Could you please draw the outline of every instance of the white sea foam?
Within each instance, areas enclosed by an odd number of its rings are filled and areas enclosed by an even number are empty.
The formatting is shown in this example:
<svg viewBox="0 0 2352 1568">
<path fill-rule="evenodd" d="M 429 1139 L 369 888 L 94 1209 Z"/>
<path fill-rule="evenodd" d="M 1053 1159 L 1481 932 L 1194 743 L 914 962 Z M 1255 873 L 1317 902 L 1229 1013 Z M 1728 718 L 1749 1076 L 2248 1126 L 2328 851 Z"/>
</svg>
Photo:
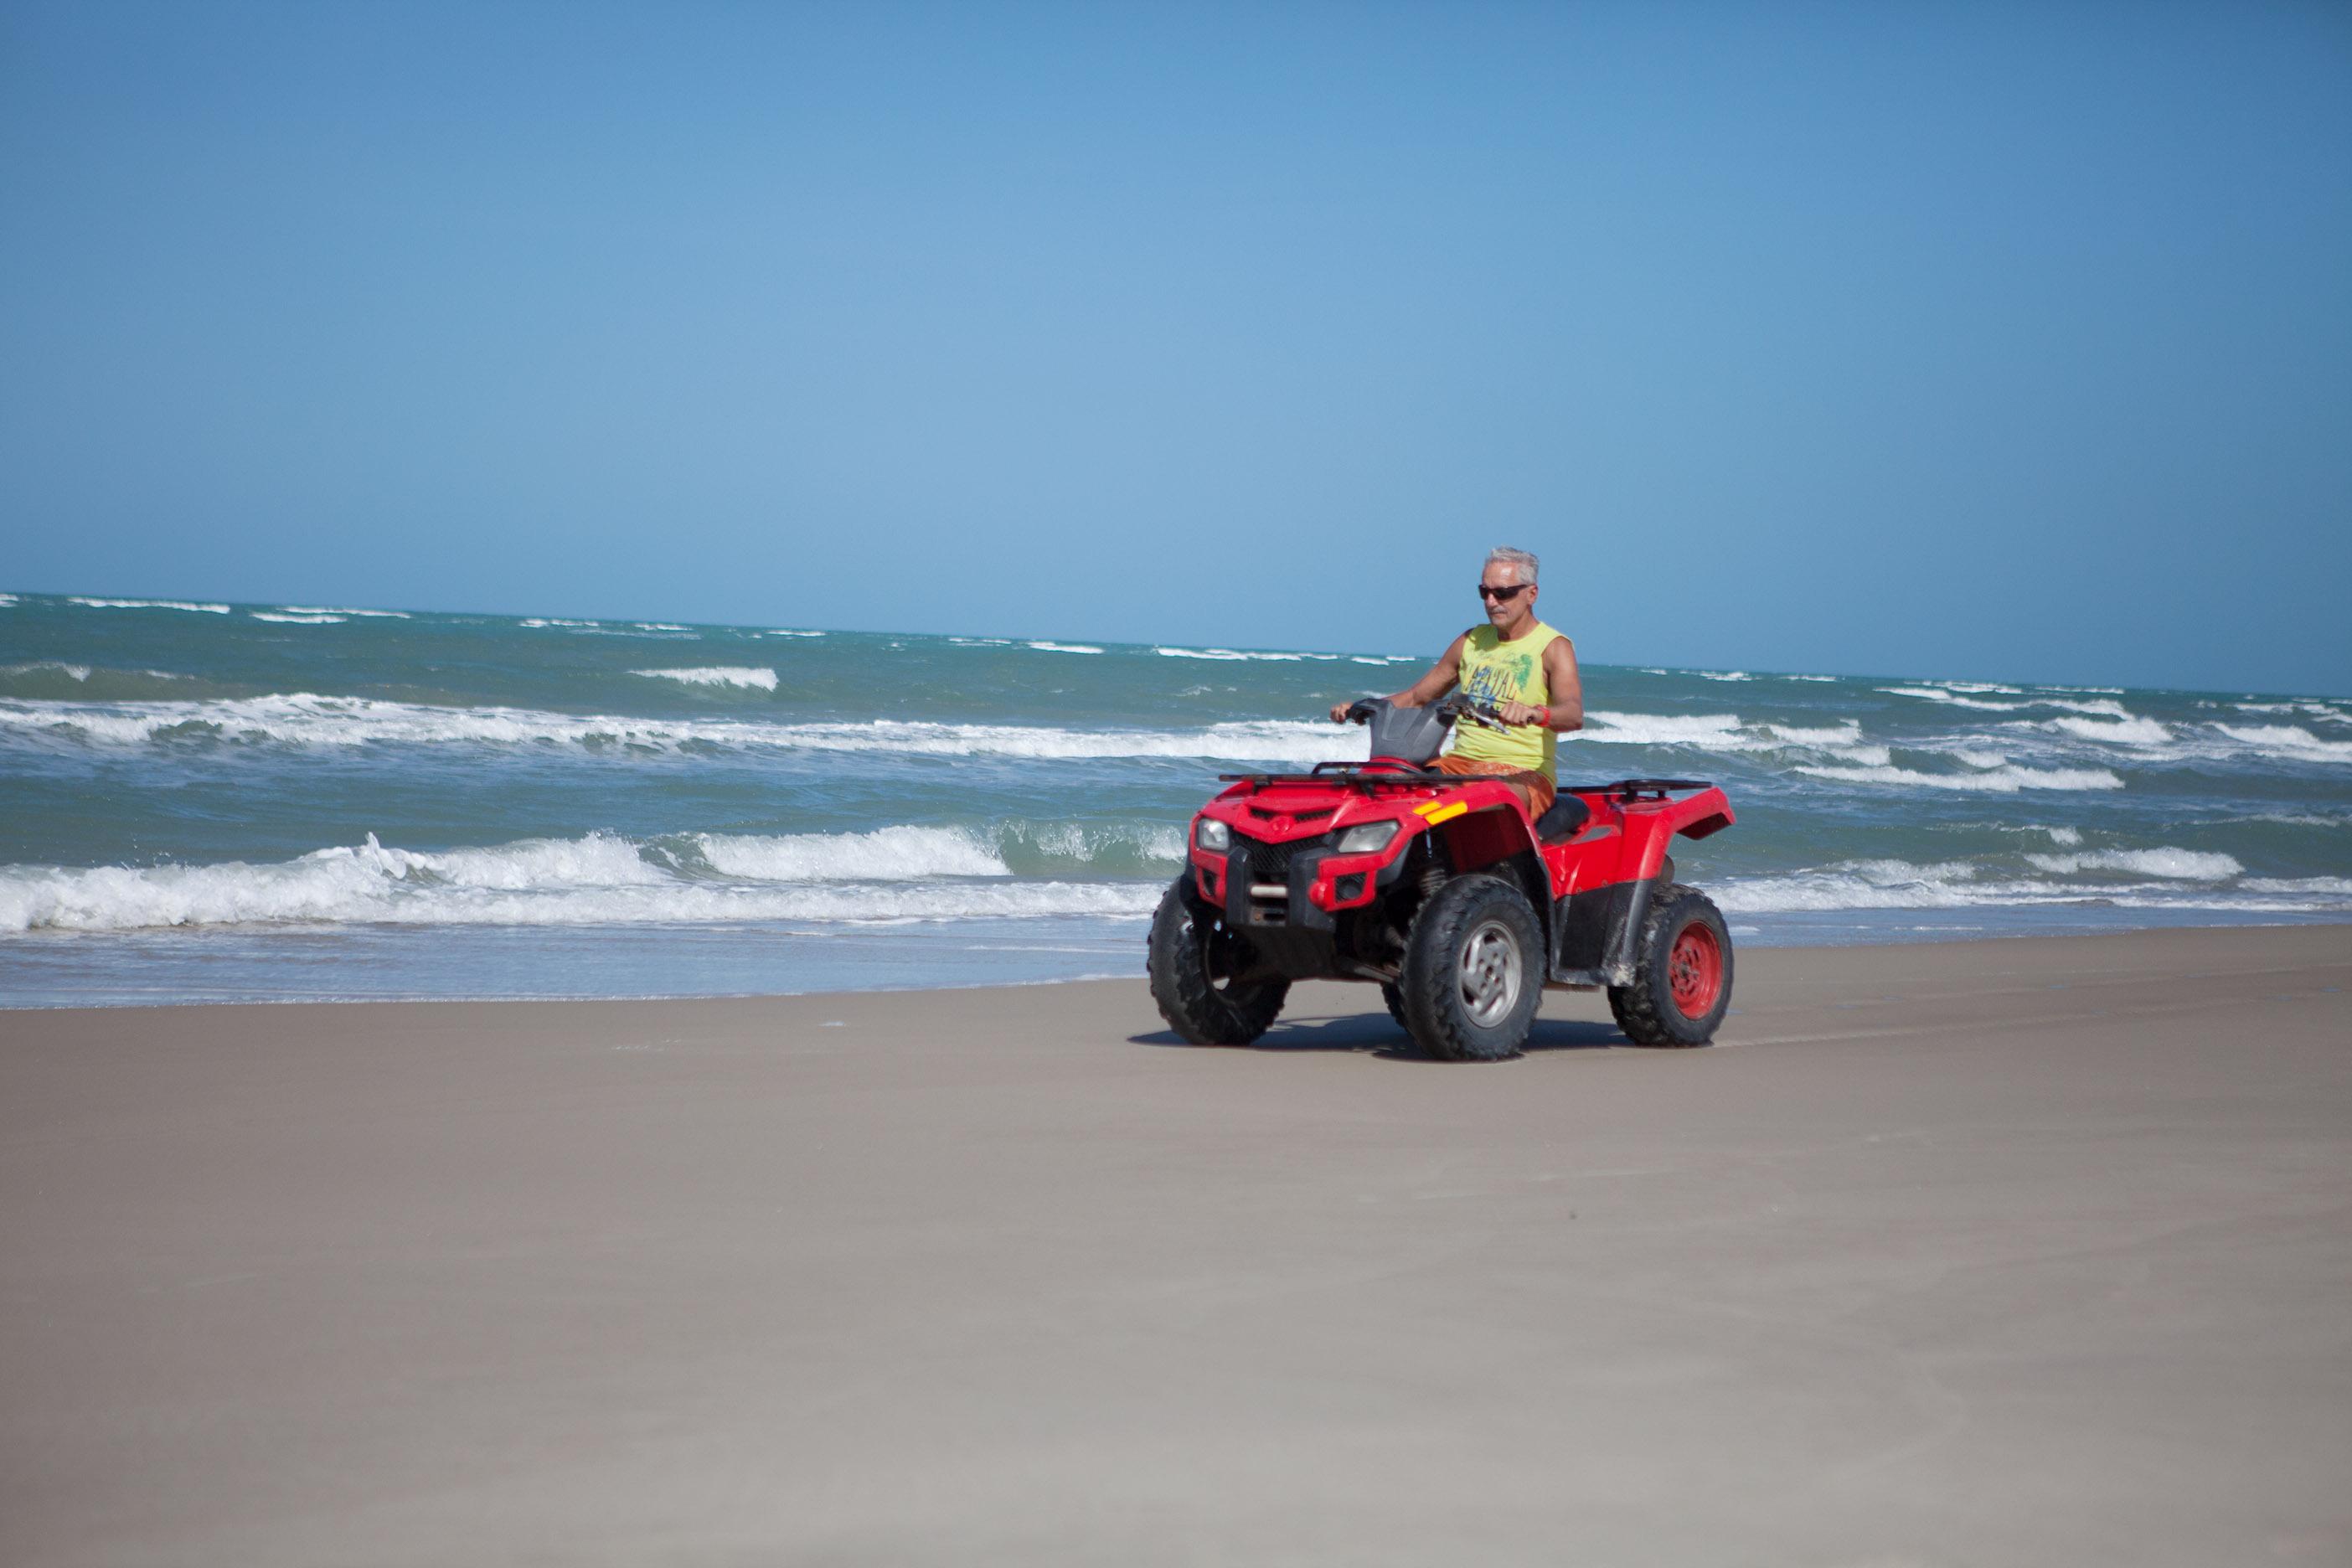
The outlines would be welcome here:
<svg viewBox="0 0 2352 1568">
<path fill-rule="evenodd" d="M 1874 689 L 1881 692 L 1984 711 L 2018 712 L 2039 707 L 2124 720 L 2136 718 L 2118 703 L 2109 700 L 2084 701 L 2018 693 L 2020 700 L 2005 701 L 1966 694 L 1962 691 L 2014 692 L 2015 689 L 1983 685 L 1972 685 L 1959 690 L 1948 686 L 1906 686 Z"/>
<path fill-rule="evenodd" d="M 532 628 L 579 628 L 598 626 L 600 623 L 591 620 L 533 617 L 522 619 L 519 624 L 523 626 Z"/>
<path fill-rule="evenodd" d="M 18 597 L 11 594 L 0 593 L 0 608 L 14 607 L 19 603 Z"/>
<path fill-rule="evenodd" d="M 1776 741 L 1791 745 L 1851 748 L 1860 744 L 1860 726 L 1858 721 L 1847 720 L 1838 726 L 1830 728 L 1794 726 L 1778 723 L 1769 723 L 1759 726 L 1760 730 Z"/>
<path fill-rule="evenodd" d="M 2158 721 L 2127 716 L 2117 721 L 2085 717 L 2064 717 L 2044 721 L 2042 728 L 2101 743 L 2138 747 L 2164 746 L 2173 740 L 2172 731 Z"/>
<path fill-rule="evenodd" d="M 1038 650 L 1074 654 L 1099 655 L 1106 651 L 1103 647 L 1090 645 L 1066 644 L 1041 640 L 1034 640 L 1025 643 L 1028 647 Z"/>
<path fill-rule="evenodd" d="M 1239 650 L 1222 648 L 1199 649 L 1156 646 L 1154 652 L 1163 657 L 1231 662 L 1246 661 L 1279 662 L 1319 661 L 1328 662 L 1339 660 L 1342 656 L 1332 654 Z M 1357 662 L 1381 663 L 1385 660 L 1359 658 Z"/>
<path fill-rule="evenodd" d="M 2243 712 L 2288 715 L 2301 714 L 2319 721 L 2338 724 L 2352 724 L 2352 716 L 2328 703 L 2305 700 L 2276 702 L 2242 701 L 2227 705 Z M 2200 702 L 2200 707 L 2214 707 L 2221 705 Z"/>
<path fill-rule="evenodd" d="M 306 625 L 342 624 L 350 618 L 344 615 L 323 612 L 286 612 L 249 611 L 250 618 L 265 622 Z"/>
<path fill-rule="evenodd" d="M 2070 875 L 2087 870 L 2121 871 L 2146 877 L 2216 882 L 2242 874 L 2243 865 L 2228 854 L 2164 847 L 2147 849 L 2106 849 L 2063 855 L 2027 854 L 2026 860 L 2042 870 Z"/>
<path fill-rule="evenodd" d="M 1877 909 L 1950 909 L 2094 903 L 2146 910 L 2345 913 L 2352 910 L 2352 879 L 2250 879 L 2231 885 L 2231 871 L 2200 862 L 2195 851 L 2140 851 L 2158 858 L 2108 867 L 2142 879 L 2088 883 L 2063 870 L 2066 881 L 2000 876 L 1968 861 L 1921 866 L 1897 861 L 1854 861 L 1775 876 L 1729 878 L 1712 883 L 1709 890 L 1725 910 L 1740 914 Z"/>
<path fill-rule="evenodd" d="M 168 609 L 180 611 L 227 615 L 231 607 L 225 604 L 138 599 L 68 596 L 67 603 L 88 607 L 141 609 Z"/>
<path fill-rule="evenodd" d="M 778 683 L 778 674 L 773 668 L 749 667 L 698 667 L 682 668 L 632 670 L 632 674 L 646 678 L 667 679 L 693 685 L 734 687 L 774 690 Z"/>
<path fill-rule="evenodd" d="M 2028 707 L 2028 703 L 1995 701 L 1963 695 L 1937 687 L 1907 686 L 1875 689 L 1885 694 L 1902 696 L 1949 705 L 1992 711 L 2017 711 Z"/>
<path fill-rule="evenodd" d="M 828 634 L 821 630 L 771 629 L 762 634 L 767 636 L 803 638 L 814 638 L 823 637 Z"/>
<path fill-rule="evenodd" d="M 1716 752 L 1761 751 L 1773 743 L 1767 739 L 1745 731 L 1737 714 L 1656 715 L 1590 710 L 1585 716 L 1591 727 L 1583 734 L 1591 741 L 1602 743 L 1662 746 L 1678 745 Z"/>
<path fill-rule="evenodd" d="M 1784 679 L 1798 681 L 1822 683 L 1834 683 L 1839 678 L 1834 676 L 1811 674 L 1790 674 Z"/>
<path fill-rule="evenodd" d="M 825 751 L 913 752 L 943 755 L 982 754 L 1055 759 L 1131 757 L 1192 757 L 1270 763 L 1361 760 L 1364 744 L 1360 732 L 1325 723 L 1270 721 L 1233 721 L 1185 731 L 1085 731 L 1041 727 L 940 724 L 873 720 L 863 723 L 807 724 L 772 727 L 780 743 Z"/>
<path fill-rule="evenodd" d="M 1976 877 L 1977 868 L 1964 862 L 1923 866 L 1897 860 L 1879 859 L 1851 862 L 1780 876 L 1731 879 L 1714 885 L 1710 890 L 1720 907 L 1729 912 L 1750 913 L 1881 908 L 1953 908 L 1978 901 L 1963 885 Z"/>
<path fill-rule="evenodd" d="M 1701 678 L 1712 680 L 1730 682 L 1752 680 L 1756 678 L 1745 671 L 1734 670 L 1726 672 L 1696 671 L 1693 672 Z"/>
<path fill-rule="evenodd" d="M 691 629 L 686 626 L 666 623 L 631 623 L 636 629 L 647 631 L 670 632 L 683 632 Z"/>
<path fill-rule="evenodd" d="M 2352 879 L 2334 877 L 2315 877 L 2301 879 L 2246 879 L 2240 885 L 2243 889 L 2260 893 L 2298 895 L 2304 896 L 2328 895 L 2338 897 L 2352 897 Z"/>
<path fill-rule="evenodd" d="M 54 671 L 64 675 L 77 682 L 87 682 L 92 674 L 93 667 L 51 660 L 38 660 L 30 662 L 0 667 L 0 675 L 21 675 L 35 674 L 45 671 Z"/>
<path fill-rule="evenodd" d="M 289 605 L 278 606 L 280 610 L 293 614 L 314 615 L 334 615 L 352 617 L 412 619 L 409 612 L 378 609 L 356 608 L 341 606 Z"/>
<path fill-rule="evenodd" d="M 2245 727 L 2223 724 L 2215 726 L 2222 734 L 2262 754 L 2294 761 L 2324 762 L 2352 762 L 2352 742 L 2324 741 L 2302 726 L 2270 725 Z"/>
<path fill-rule="evenodd" d="M 2079 846 L 2082 842 L 2082 834 L 2078 828 L 2063 826 L 2032 827 L 2028 830 L 2045 833 L 2054 844 L 2068 847 Z"/>
<path fill-rule="evenodd" d="M 2123 781 L 2111 771 L 2070 769 L 2040 770 L 2015 766 L 2001 766 L 1962 773 L 1936 773 L 1888 765 L 1839 766 L 1801 764 L 1793 771 L 1835 782 L 1947 790 L 2014 793 L 2028 789 L 2063 791 L 2123 789 Z"/>
</svg>

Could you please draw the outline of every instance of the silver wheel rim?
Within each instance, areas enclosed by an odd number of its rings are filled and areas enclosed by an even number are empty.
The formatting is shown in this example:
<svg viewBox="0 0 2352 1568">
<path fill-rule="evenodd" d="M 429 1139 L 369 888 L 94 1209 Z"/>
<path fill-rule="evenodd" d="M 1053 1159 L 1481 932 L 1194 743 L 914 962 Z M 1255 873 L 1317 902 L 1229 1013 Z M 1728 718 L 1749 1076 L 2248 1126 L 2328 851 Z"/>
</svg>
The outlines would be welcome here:
<svg viewBox="0 0 2352 1568">
<path fill-rule="evenodd" d="M 1510 1015 L 1522 990 L 1522 967 L 1519 945 L 1513 933 L 1499 921 L 1488 920 L 1474 929 L 1462 947 L 1457 984 L 1464 1006 L 1471 1020 L 1480 1027 L 1492 1027 Z"/>
</svg>

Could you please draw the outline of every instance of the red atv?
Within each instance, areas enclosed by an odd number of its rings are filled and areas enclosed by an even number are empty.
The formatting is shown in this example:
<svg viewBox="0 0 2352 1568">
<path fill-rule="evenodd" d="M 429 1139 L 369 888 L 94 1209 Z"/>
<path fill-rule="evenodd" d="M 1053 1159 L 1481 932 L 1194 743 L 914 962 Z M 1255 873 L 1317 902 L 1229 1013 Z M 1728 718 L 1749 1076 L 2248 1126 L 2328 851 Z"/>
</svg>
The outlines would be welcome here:
<svg viewBox="0 0 2352 1568">
<path fill-rule="evenodd" d="M 1394 1019 L 1431 1055 L 1452 1060 L 1504 1059 L 1522 1049 L 1545 988 L 1607 989 L 1612 1013 L 1629 1038 L 1643 1045 L 1685 1047 L 1709 1042 L 1729 1004 L 1733 952 L 1722 914 L 1704 893 L 1675 883 L 1667 842 L 1676 833 L 1703 839 L 1735 822 L 1723 791 L 1701 780 L 1639 779 L 1562 788 L 1554 805 L 1532 821 L 1515 791 L 1495 779 L 1442 773 L 1427 767 L 1456 721 L 1502 728 L 1500 714 L 1459 694 L 1419 709 L 1367 698 L 1349 709 L 1349 719 L 1370 727 L 1370 762 L 1318 764 L 1310 773 L 1221 774 L 1228 786 L 1192 819 L 1186 868 L 1160 902 L 1150 935 L 1150 986 L 1162 1016 L 1194 1044 L 1244 1045 L 1271 1026 L 1294 980 L 1316 978 L 1377 982 Z"/>
</svg>

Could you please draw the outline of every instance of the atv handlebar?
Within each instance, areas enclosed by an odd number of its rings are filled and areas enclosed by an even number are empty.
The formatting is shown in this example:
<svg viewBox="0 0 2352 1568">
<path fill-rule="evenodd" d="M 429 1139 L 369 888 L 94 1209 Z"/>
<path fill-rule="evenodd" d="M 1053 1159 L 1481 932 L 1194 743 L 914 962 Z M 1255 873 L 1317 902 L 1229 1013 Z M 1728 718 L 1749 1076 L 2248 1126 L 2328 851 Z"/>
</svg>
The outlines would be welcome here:
<svg viewBox="0 0 2352 1568">
<path fill-rule="evenodd" d="M 1512 728 L 1497 709 L 1456 691 L 1427 706 L 1433 713 L 1448 724 L 1465 720 L 1498 731 Z M 1346 721 L 1360 724 L 1369 723 L 1377 704 L 1386 702 L 1388 699 L 1367 698 L 1358 700 L 1346 710 Z"/>
</svg>

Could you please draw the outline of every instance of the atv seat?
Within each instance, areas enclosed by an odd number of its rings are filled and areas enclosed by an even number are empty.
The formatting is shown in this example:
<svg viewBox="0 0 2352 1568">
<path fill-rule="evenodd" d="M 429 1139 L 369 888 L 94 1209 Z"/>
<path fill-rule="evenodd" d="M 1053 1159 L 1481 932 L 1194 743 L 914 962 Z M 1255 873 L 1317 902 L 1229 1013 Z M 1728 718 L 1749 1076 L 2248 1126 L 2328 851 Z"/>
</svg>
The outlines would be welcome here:
<svg viewBox="0 0 2352 1568">
<path fill-rule="evenodd" d="M 1590 817 L 1590 807 L 1580 796 L 1566 794 L 1559 797 L 1538 819 L 1535 826 L 1538 840 L 1547 845 L 1562 843 L 1572 837 L 1583 828 Z"/>
</svg>

